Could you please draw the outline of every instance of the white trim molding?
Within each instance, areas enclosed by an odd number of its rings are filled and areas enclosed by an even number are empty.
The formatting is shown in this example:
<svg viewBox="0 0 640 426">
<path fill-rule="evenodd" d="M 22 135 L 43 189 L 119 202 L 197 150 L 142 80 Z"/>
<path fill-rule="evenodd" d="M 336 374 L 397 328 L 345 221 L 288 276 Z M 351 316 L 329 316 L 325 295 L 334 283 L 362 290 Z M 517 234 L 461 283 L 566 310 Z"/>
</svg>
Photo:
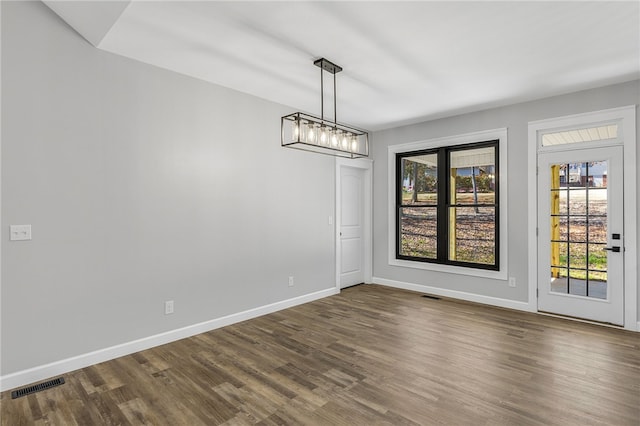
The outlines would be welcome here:
<svg viewBox="0 0 640 426">
<path fill-rule="evenodd" d="M 636 123 L 636 105 L 622 107 L 529 122 L 528 129 L 528 256 L 529 260 L 528 269 L 528 303 L 533 311 L 538 310 L 536 293 L 538 280 L 537 269 L 537 229 L 538 225 L 537 184 L 538 152 L 565 149 L 581 149 L 615 143 L 622 144 L 624 152 L 624 247 L 625 251 L 624 270 L 624 328 L 633 331 L 640 331 L 640 323 L 638 319 L 638 245 L 637 212 L 637 179 L 636 148 L 637 144 Z M 571 129 L 597 124 L 614 122 L 619 125 L 618 141 L 588 142 L 561 147 L 541 147 L 540 135 L 547 132 Z"/>
<path fill-rule="evenodd" d="M 337 157 L 335 165 L 335 231 L 335 285 L 337 290 L 340 291 L 341 252 L 340 235 L 340 231 L 341 221 L 340 217 L 341 211 L 341 170 L 344 166 L 363 170 L 364 174 L 363 221 L 363 243 L 364 247 L 363 262 L 363 270 L 365 283 L 371 283 L 373 266 L 373 241 L 372 237 L 373 233 L 373 160 L 367 158 L 349 159 Z"/>
<path fill-rule="evenodd" d="M 507 139 L 508 133 L 507 128 L 495 129 L 402 144 L 388 146 L 388 265 L 457 274 L 497 279 L 506 281 L 508 277 L 508 208 Z M 441 147 L 459 145 L 485 141 L 498 140 L 499 182 L 499 243 L 500 251 L 499 255 L 500 269 L 496 271 L 449 265 L 397 259 L 395 255 L 396 233 L 396 154 Z"/>
<path fill-rule="evenodd" d="M 0 138 L 0 223 L 2 223 L 2 184 L 1 186 L 2 180 L 1 178 L 2 174 L 2 166 L 1 168 L 2 160 L 2 140 L 1 135 Z M 4 237 L 3 226 L 0 226 L 0 259 L 2 259 L 2 245 L 5 241 Z M 2 77 L 2 55 L 0 55 L 0 99 L 2 99 Z M 2 332 L 0 326 L 0 367 L 2 364 Z M 0 135 L 2 134 L 2 102 L 0 102 Z M 2 292 L 2 263 L 0 260 L 0 295 Z M 2 3 L 0 0 L 0 35 L 2 28 Z M 2 317 L 2 303 L 0 303 L 0 320 Z"/>
<path fill-rule="evenodd" d="M 4 391 L 25 385 L 92 365 L 172 342 L 233 324 L 299 305 L 340 293 L 334 288 L 327 289 L 259 307 L 166 332 L 110 347 L 47 364 L 5 375 L 0 378 L 0 391 Z"/>
<path fill-rule="evenodd" d="M 523 311 L 536 312 L 531 310 L 528 303 L 506 299 L 487 296 L 436 287 L 387 279 L 378 277 L 373 277 L 373 284 L 381 285 L 433 295 L 445 297 L 478 303 L 493 306 Z"/>
</svg>

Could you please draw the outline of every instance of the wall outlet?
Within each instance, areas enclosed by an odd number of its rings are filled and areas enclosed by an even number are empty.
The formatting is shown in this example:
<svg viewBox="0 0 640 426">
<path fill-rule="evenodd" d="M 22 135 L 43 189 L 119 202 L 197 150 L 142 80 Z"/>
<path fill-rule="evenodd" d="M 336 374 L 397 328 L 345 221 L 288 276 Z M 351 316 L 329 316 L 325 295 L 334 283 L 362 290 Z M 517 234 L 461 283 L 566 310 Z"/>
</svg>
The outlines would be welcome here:
<svg viewBox="0 0 640 426">
<path fill-rule="evenodd" d="M 173 314 L 174 312 L 174 301 L 172 300 L 168 301 L 165 301 L 165 315 Z"/>
<path fill-rule="evenodd" d="M 509 277 L 508 284 L 509 287 L 516 287 L 516 278 L 514 277 Z"/>
<path fill-rule="evenodd" d="M 10 225 L 10 241 L 32 240 L 31 233 L 31 225 Z"/>
<path fill-rule="evenodd" d="M 294 286 L 294 278 L 293 276 L 289 276 L 288 281 L 288 286 L 290 287 Z"/>
</svg>

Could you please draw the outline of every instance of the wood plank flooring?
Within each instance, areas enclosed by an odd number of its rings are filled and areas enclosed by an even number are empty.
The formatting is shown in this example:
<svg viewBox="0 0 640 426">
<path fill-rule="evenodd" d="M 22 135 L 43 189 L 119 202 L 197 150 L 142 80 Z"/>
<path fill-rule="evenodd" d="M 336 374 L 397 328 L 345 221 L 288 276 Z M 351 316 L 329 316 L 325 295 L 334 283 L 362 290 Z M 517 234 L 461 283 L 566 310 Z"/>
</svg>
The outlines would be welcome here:
<svg viewBox="0 0 640 426">
<path fill-rule="evenodd" d="M 640 334 L 560 319 L 449 300 L 435 300 L 422 297 L 417 293 L 371 285 L 363 285 L 344 290 L 341 294 L 93 366 L 64 375 L 67 384 L 11 401 L 9 391 L 0 395 L 2 426 L 32 425 L 287 425 L 640 425 Z"/>
</svg>

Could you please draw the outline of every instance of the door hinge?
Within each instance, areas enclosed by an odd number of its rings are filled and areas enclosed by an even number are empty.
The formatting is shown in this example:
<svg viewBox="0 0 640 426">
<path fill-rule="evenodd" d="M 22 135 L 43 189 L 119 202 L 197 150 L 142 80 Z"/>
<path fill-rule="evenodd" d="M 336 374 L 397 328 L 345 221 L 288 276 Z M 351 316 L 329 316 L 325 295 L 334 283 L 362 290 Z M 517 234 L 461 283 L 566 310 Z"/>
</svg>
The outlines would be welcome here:
<svg viewBox="0 0 640 426">
<path fill-rule="evenodd" d="M 539 289 L 536 289 L 536 298 L 539 298 Z"/>
<path fill-rule="evenodd" d="M 536 227 L 536 236 L 540 235 L 539 234 L 539 229 L 540 228 Z"/>
<path fill-rule="evenodd" d="M 539 175 L 539 166 L 536 166 L 536 176 Z"/>
</svg>

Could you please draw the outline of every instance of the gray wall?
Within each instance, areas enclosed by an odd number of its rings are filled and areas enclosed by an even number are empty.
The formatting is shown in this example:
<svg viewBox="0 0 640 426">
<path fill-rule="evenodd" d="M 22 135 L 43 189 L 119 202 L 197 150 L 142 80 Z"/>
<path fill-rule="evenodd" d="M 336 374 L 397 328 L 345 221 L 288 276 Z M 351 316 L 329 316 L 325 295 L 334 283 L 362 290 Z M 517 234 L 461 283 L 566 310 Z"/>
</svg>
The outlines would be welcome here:
<svg viewBox="0 0 640 426">
<path fill-rule="evenodd" d="M 334 213 L 334 159 L 280 147 L 279 119 L 292 109 L 95 49 L 40 2 L 2 3 L 2 373 L 3 375 L 328 288 L 334 287 L 334 236 L 326 218 Z M 33 241 L 9 242 L 9 224 L 32 224 Z M 164 316 L 164 300 L 175 300 L 175 315 Z M 288 287 L 288 275 L 295 276 L 295 287 Z"/>
<path fill-rule="evenodd" d="M 528 216 L 527 169 L 528 161 L 536 161 L 528 158 L 528 122 L 532 121 L 637 104 L 640 100 L 640 80 L 626 83 L 525 103 L 416 124 L 374 133 L 373 154 L 376 165 L 374 173 L 374 277 L 447 289 L 523 302 L 527 302 L 528 240 Z M 388 245 L 387 182 L 389 178 L 387 168 L 387 146 L 504 127 L 508 128 L 508 158 L 507 165 L 509 182 L 508 191 L 508 244 L 509 254 L 508 275 L 516 278 L 517 288 L 510 288 L 505 281 L 434 272 L 388 265 L 387 249 Z M 640 182 L 637 182 L 638 196 L 640 201 Z M 636 120 L 640 124 L 640 113 Z"/>
</svg>

